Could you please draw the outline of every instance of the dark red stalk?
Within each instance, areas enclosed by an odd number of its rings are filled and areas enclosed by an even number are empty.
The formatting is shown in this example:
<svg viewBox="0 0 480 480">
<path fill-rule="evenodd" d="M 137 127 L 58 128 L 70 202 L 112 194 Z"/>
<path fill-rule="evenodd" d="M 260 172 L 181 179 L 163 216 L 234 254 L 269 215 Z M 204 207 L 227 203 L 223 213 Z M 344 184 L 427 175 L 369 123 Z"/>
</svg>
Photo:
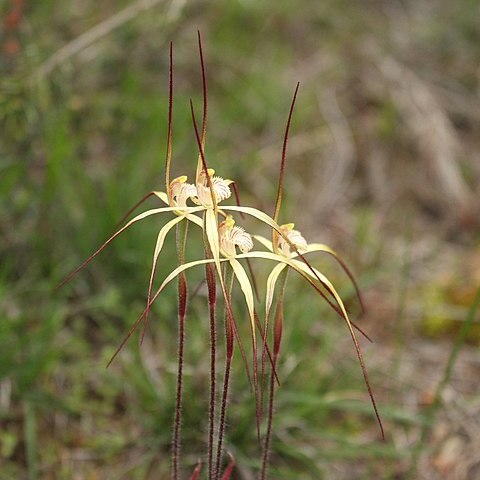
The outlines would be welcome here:
<svg viewBox="0 0 480 480">
<path fill-rule="evenodd" d="M 204 61 L 202 43 L 201 38 L 200 31 L 197 31 L 199 52 L 201 69 L 202 81 L 203 110 L 202 123 L 202 149 L 203 151 L 206 134 L 207 120 L 207 106 L 208 108 L 207 99 L 207 91 L 206 74 L 206 70 Z"/>
<path fill-rule="evenodd" d="M 128 340 L 138 327 L 142 321 L 145 314 L 146 309 L 144 309 L 142 313 L 132 325 L 123 339 L 108 362 L 105 368 L 107 368 L 112 364 L 114 360 L 124 347 Z M 156 298 L 156 295 L 151 301 L 150 306 L 152 305 Z"/>
<path fill-rule="evenodd" d="M 131 336 L 138 327 L 142 321 L 145 314 L 145 308 L 142 313 L 132 325 L 122 341 L 114 353 L 109 361 L 106 366 L 108 368 L 116 357 L 121 351 Z M 245 353 L 241 339 L 239 335 L 237 326 L 234 320 L 234 331 L 235 337 L 241 351 L 242 356 L 246 369 L 248 380 L 250 384 L 252 384 L 246 359 Z M 370 341 L 372 341 L 358 326 L 351 322 L 354 327 L 361 333 Z M 157 292 L 153 297 L 151 301 L 150 307 L 158 297 L 159 293 Z M 311 282 L 312 285 L 317 291 L 318 287 Z M 263 330 L 261 330 L 261 335 L 263 336 Z M 257 325 L 259 329 L 261 329 L 261 326 Z M 271 357 L 269 353 L 270 361 L 271 361 Z M 267 349 L 267 354 L 269 352 Z"/>
<path fill-rule="evenodd" d="M 165 177 L 166 191 L 168 198 L 169 204 L 172 205 L 173 201 L 171 197 L 170 186 L 170 169 L 172 146 L 172 122 L 173 100 L 173 45 L 170 41 L 169 50 L 169 87 L 168 110 L 168 120 L 167 145 L 165 163 Z M 146 310 L 143 323 L 143 328 L 140 337 L 140 345 L 143 344 L 143 340 L 147 329 L 150 304 L 151 294 L 155 269 L 152 268 L 148 286 Z"/>
<path fill-rule="evenodd" d="M 236 182 L 232 182 L 231 186 L 234 193 L 236 205 L 240 207 L 241 205 L 240 198 Z M 242 220 L 245 219 L 245 215 L 243 212 L 239 212 L 242 219 Z"/>
<path fill-rule="evenodd" d="M 212 479 L 213 469 L 214 434 L 216 404 L 216 333 L 215 316 L 216 294 L 216 281 L 214 267 L 210 264 L 206 264 L 205 269 L 208 292 L 209 318 L 210 322 L 210 388 L 209 411 L 208 451 L 208 476 Z M 211 257 L 210 253 L 206 245 L 206 251 L 205 253 L 207 258 Z"/>
<path fill-rule="evenodd" d="M 267 423 L 262 456 L 262 463 L 260 479 L 265 480 L 267 477 L 267 472 L 270 453 L 270 446 L 273 422 L 274 408 L 275 382 L 275 378 L 273 370 L 270 376 L 270 378 L 268 409 Z M 274 327 L 273 358 L 273 369 L 276 369 L 277 362 L 279 354 L 283 327 L 283 315 L 281 301 L 277 301 L 277 306 Z"/>
<path fill-rule="evenodd" d="M 248 382 L 252 391 L 253 391 L 253 384 L 251 376 L 245 351 L 238 329 L 235 319 L 231 310 L 231 305 L 230 307 L 230 311 L 226 313 L 231 316 L 232 325 L 233 325 L 234 336 L 240 351 L 242 359 L 245 369 L 247 377 Z"/>
<path fill-rule="evenodd" d="M 282 274 L 280 287 L 277 298 L 273 334 L 273 360 L 272 371 L 270 377 L 267 423 L 265 436 L 262 455 L 261 480 L 265 480 L 267 472 L 270 451 L 270 447 L 274 410 L 275 381 L 277 361 L 280 351 L 283 327 L 283 300 L 287 281 L 288 271 L 284 271 Z"/>
<path fill-rule="evenodd" d="M 372 389 L 369 380 L 368 374 L 359 343 L 352 328 L 348 330 L 353 341 L 364 379 L 364 382 L 367 388 L 368 394 L 370 398 L 371 403 L 373 407 L 376 419 L 382 435 L 382 439 L 385 440 L 385 434 L 383 426 Z"/>
<path fill-rule="evenodd" d="M 197 31 L 200 62 L 202 81 L 203 109 L 202 122 L 202 126 L 201 139 L 199 143 L 201 146 L 200 150 L 203 152 L 205 147 L 205 143 L 207 122 L 207 115 L 208 107 L 207 94 L 206 71 L 203 54 L 203 50 L 200 32 Z M 196 174 L 196 180 L 197 182 L 201 171 L 200 165 L 204 166 L 205 162 L 200 156 L 202 154 L 199 154 L 199 159 L 197 163 Z M 211 184 L 207 170 L 205 168 L 205 174 L 207 178 L 207 185 L 211 188 Z M 214 205 L 215 205 L 215 199 L 213 198 Z M 211 189 L 212 193 L 212 198 L 213 196 L 213 190 Z"/>
<path fill-rule="evenodd" d="M 233 354 L 234 330 L 232 320 L 226 312 L 225 317 L 225 337 L 226 353 L 224 375 L 220 412 L 218 432 L 218 436 L 217 453 L 215 467 L 214 480 L 218 480 L 220 472 L 222 455 L 224 431 L 225 431 L 227 406 L 228 400 L 229 382 L 230 378 L 231 366 Z M 230 294 L 233 281 L 233 275 L 228 288 L 229 290 L 228 294 Z"/>
<path fill-rule="evenodd" d="M 179 298 L 178 325 L 179 329 L 178 334 L 178 360 L 177 381 L 175 405 L 175 410 L 173 426 L 172 443 L 172 480 L 178 480 L 179 476 L 180 441 L 180 430 L 181 422 L 182 400 L 183 378 L 184 353 L 185 333 L 185 322 L 186 294 L 187 290 L 184 276 L 179 276 L 178 281 Z"/>
<path fill-rule="evenodd" d="M 297 95 L 300 83 L 298 81 L 291 104 L 290 109 L 283 141 L 281 162 L 280 169 L 278 186 L 277 195 L 274 213 L 273 219 L 277 222 L 281 204 L 283 188 L 283 179 L 286 161 L 286 152 L 289 132 L 291 121 L 292 116 Z M 274 246 L 275 249 L 275 243 Z"/>
<path fill-rule="evenodd" d="M 345 262 L 338 257 L 331 254 L 329 255 L 331 255 L 335 258 L 351 281 L 354 287 L 360 306 L 361 310 L 360 315 L 363 315 L 366 311 L 362 295 L 361 294 L 360 290 L 352 272 L 350 270 L 345 263 Z"/>
<path fill-rule="evenodd" d="M 227 357 L 225 361 L 225 368 L 223 380 L 222 394 L 222 398 L 220 408 L 220 417 L 219 422 L 218 433 L 217 456 L 215 466 L 215 475 L 212 477 L 217 480 L 220 474 L 220 467 L 222 463 L 223 440 L 223 436 L 225 431 L 226 420 L 227 414 L 228 394 L 230 378 L 230 374 L 232 363 L 232 359 Z"/>
<path fill-rule="evenodd" d="M 256 344 L 254 340 L 253 333 L 252 331 L 252 341 L 253 363 L 253 375 L 255 404 L 256 416 L 256 421 L 257 439 L 260 443 L 260 424 L 261 410 L 259 402 L 260 400 L 258 380 L 258 365 Z"/>
<path fill-rule="evenodd" d="M 365 308 L 362 296 L 360 290 L 353 274 L 348 267 L 344 261 L 339 257 L 329 252 L 324 252 L 326 253 L 334 258 L 338 263 L 342 269 L 349 278 L 355 290 L 356 295 L 359 302 L 361 311 L 360 316 L 364 314 L 366 309 Z M 304 263 L 308 263 L 305 260 Z"/>
<path fill-rule="evenodd" d="M 261 366 L 261 370 L 260 403 L 261 407 L 263 411 L 263 409 L 265 390 L 266 375 L 265 373 L 266 355 L 264 354 L 268 353 L 269 358 L 273 373 L 274 373 L 277 383 L 280 384 L 276 371 L 274 364 L 267 341 L 268 331 L 267 333 L 268 324 L 268 320 L 266 317 L 263 329 L 258 320 L 258 327 L 260 331 L 262 338 L 262 343 Z"/>
<path fill-rule="evenodd" d="M 178 355 L 176 396 L 175 403 L 175 408 L 172 437 L 172 480 L 179 480 L 180 441 L 180 434 L 182 410 L 183 376 L 184 356 L 185 334 L 185 321 L 188 295 L 186 277 L 183 271 L 178 276 Z M 180 266 L 185 263 L 185 248 L 188 229 L 188 223 L 181 225 L 177 225 L 176 233 L 178 262 Z"/>
<path fill-rule="evenodd" d="M 172 204 L 172 201 L 170 191 L 170 165 L 171 161 L 172 141 L 172 130 L 173 124 L 172 120 L 173 104 L 173 45 L 170 41 L 169 52 L 169 89 L 168 112 L 168 121 L 167 142 L 167 146 L 165 164 L 165 186 L 167 195 L 169 200 L 169 204 Z"/>
<path fill-rule="evenodd" d="M 257 313 L 255 316 L 255 322 L 258 329 L 263 340 L 265 333 L 264 335 L 264 330 L 260 322 Z M 265 350 L 267 355 L 269 359 L 270 364 L 273 368 L 273 359 L 270 348 L 266 342 L 265 346 Z M 276 371 L 274 371 L 275 377 L 278 384 L 279 386 L 280 382 L 278 377 Z M 261 374 L 263 377 L 265 368 L 263 364 Z"/>
<path fill-rule="evenodd" d="M 215 212 L 217 209 L 217 204 L 213 188 L 212 182 L 209 174 L 207 165 L 204 154 L 202 142 L 199 135 L 198 129 L 195 118 L 193 103 L 190 98 L 190 105 L 193 124 L 196 138 L 198 146 L 202 164 L 202 168 L 205 173 L 208 188 L 210 189 L 213 204 Z"/>
</svg>

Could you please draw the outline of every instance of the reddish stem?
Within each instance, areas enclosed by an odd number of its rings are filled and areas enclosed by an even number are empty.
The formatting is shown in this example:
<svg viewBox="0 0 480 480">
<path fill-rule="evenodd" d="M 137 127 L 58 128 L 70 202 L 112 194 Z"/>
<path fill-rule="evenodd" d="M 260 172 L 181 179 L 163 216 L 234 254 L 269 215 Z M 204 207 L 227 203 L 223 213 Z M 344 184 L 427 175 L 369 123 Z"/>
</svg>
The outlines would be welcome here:
<svg viewBox="0 0 480 480">
<path fill-rule="evenodd" d="M 213 469 L 214 432 L 216 404 L 216 333 L 215 316 L 216 294 L 216 284 L 214 267 L 210 264 L 207 264 L 205 268 L 208 291 L 209 317 L 210 323 L 210 388 L 209 411 L 208 453 L 208 477 L 212 479 Z"/>
<path fill-rule="evenodd" d="M 178 324 L 179 328 L 178 337 L 178 360 L 177 381 L 175 407 L 172 441 L 172 480 L 178 480 L 179 476 L 180 441 L 181 412 L 182 408 L 183 375 L 184 355 L 185 331 L 185 323 L 187 288 L 184 274 L 180 275 L 178 279 L 179 300 L 178 311 Z"/>
<path fill-rule="evenodd" d="M 228 400 L 229 383 L 231 367 L 231 357 L 227 357 L 225 364 L 224 380 L 223 387 L 221 403 L 220 415 L 219 422 L 219 432 L 217 450 L 217 454 L 215 468 L 214 480 L 217 480 L 219 477 L 222 455 L 223 444 L 223 440 L 226 422 L 226 416 Z"/>
<path fill-rule="evenodd" d="M 267 470 L 270 452 L 270 447 L 274 408 L 275 382 L 275 372 L 280 349 L 283 327 L 283 310 L 282 303 L 283 291 L 277 303 L 275 318 L 273 338 L 273 361 L 272 372 L 270 378 L 268 413 L 267 424 L 262 457 L 261 480 L 266 480 Z"/>
<path fill-rule="evenodd" d="M 228 399 L 229 383 L 233 353 L 234 335 L 233 323 L 228 313 L 225 317 L 225 331 L 226 355 L 224 377 L 219 423 L 218 440 L 216 461 L 215 468 L 214 480 L 218 480 L 220 472 L 222 455 L 223 440 L 226 422 L 226 416 Z"/>
<path fill-rule="evenodd" d="M 272 371 L 270 378 L 269 395 L 268 410 L 267 425 L 264 442 L 262 458 L 262 463 L 260 479 L 265 480 L 267 477 L 267 470 L 270 453 L 270 446 L 272 429 L 273 421 L 274 407 L 275 381 L 275 377 Z M 273 368 L 276 368 L 277 359 L 277 355 L 274 353 L 273 364 Z"/>
</svg>

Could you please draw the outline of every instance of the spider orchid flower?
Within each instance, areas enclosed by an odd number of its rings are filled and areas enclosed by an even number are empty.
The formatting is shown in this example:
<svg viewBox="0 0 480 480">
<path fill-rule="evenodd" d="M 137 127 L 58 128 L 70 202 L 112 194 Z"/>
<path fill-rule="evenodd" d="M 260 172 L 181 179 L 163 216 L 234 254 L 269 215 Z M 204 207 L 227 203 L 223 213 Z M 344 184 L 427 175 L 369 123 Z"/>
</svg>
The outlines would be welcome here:
<svg viewBox="0 0 480 480">
<path fill-rule="evenodd" d="M 196 187 L 197 194 L 196 198 L 192 198 L 195 204 L 202 205 L 206 208 L 214 208 L 214 200 L 216 205 L 217 204 L 222 201 L 228 199 L 231 195 L 231 190 L 229 186 L 234 181 L 215 176 L 215 169 L 207 168 L 208 177 L 203 169 L 197 178 Z M 208 178 L 210 177 L 212 188 L 208 187 Z M 211 194 L 213 189 L 213 195 Z"/>
<path fill-rule="evenodd" d="M 279 236 L 278 241 L 278 248 L 281 254 L 288 258 L 292 256 L 296 252 L 292 251 L 291 244 L 296 248 L 298 252 L 303 253 L 307 251 L 307 243 L 305 239 L 302 235 L 298 230 L 294 230 L 294 226 L 293 222 L 288 224 L 282 225 L 280 227 L 280 232 L 283 234 Z"/>
<path fill-rule="evenodd" d="M 187 182 L 188 177 L 184 175 L 179 177 L 178 177 L 171 181 L 169 187 L 169 200 L 170 206 L 177 206 L 181 208 L 185 208 L 187 200 L 193 198 L 197 196 L 197 191 L 194 185 Z"/>
<path fill-rule="evenodd" d="M 219 226 L 220 251 L 226 258 L 232 258 L 236 256 L 236 247 L 238 247 L 242 253 L 248 253 L 253 247 L 253 243 L 251 235 L 246 232 L 242 227 L 235 226 L 235 222 L 232 216 L 228 215 L 226 219 Z"/>
<path fill-rule="evenodd" d="M 279 239 L 275 250 L 271 241 L 259 235 L 254 235 L 254 239 L 269 250 L 261 252 L 257 251 L 249 252 L 248 256 L 273 260 L 278 263 L 272 270 L 267 280 L 265 313 L 266 323 L 269 319 L 276 284 L 282 271 L 288 266 L 297 272 L 305 279 L 321 294 L 318 283 L 327 291 L 334 303 L 326 296 L 327 301 L 347 323 L 350 327 L 355 328 L 350 320 L 342 299 L 328 278 L 305 259 L 304 255 L 315 252 L 321 252 L 326 253 L 334 257 L 352 281 L 356 289 L 356 285 L 351 274 L 334 250 L 324 244 L 318 243 L 308 244 L 300 231 L 294 229 L 294 223 L 278 226 Z"/>
</svg>

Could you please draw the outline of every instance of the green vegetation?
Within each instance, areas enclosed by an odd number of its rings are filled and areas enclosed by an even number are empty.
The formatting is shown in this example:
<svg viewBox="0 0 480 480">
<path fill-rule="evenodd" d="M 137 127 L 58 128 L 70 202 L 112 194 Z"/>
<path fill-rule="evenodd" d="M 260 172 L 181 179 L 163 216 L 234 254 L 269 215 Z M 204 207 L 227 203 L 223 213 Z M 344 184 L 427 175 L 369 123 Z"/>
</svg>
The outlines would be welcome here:
<svg viewBox="0 0 480 480">
<path fill-rule="evenodd" d="M 196 29 L 202 30 L 208 78 L 210 111 L 206 152 L 209 164 L 239 182 L 242 202 L 273 214 L 283 132 L 295 82 L 302 82 L 290 136 L 281 220 L 293 218 L 306 237 L 330 244 L 351 265 L 365 298 L 368 313 L 357 321 L 375 341 L 361 343 L 388 438 L 382 443 L 348 333 L 342 322 L 291 275 L 286 296 L 283 350 L 279 362 L 270 479 L 407 479 L 474 471 L 476 455 L 467 455 L 480 428 L 461 433 L 465 455 L 450 461 L 446 446 L 478 407 L 478 358 L 478 319 L 474 307 L 480 268 L 478 200 L 478 107 L 480 36 L 475 1 L 414 3 L 324 1 L 276 2 L 269 0 L 220 2 L 152 1 L 145 11 L 134 1 L 23 2 L 10 0 L 0 6 L 6 25 L 0 36 L 0 440 L 1 479 L 168 479 L 176 365 L 176 293 L 173 285 L 154 306 L 145 342 L 140 350 L 134 336 L 110 368 L 104 368 L 129 327 L 144 307 L 152 251 L 160 224 L 141 222 L 116 240 L 64 289 L 54 292 L 55 285 L 112 233 L 118 220 L 145 192 L 163 188 L 168 96 L 168 41 L 175 47 L 175 92 L 172 177 L 193 170 L 197 153 L 188 100 L 201 107 L 201 85 L 196 44 Z M 191 472 L 205 449 L 208 426 L 208 314 L 201 271 L 191 271 L 189 282 L 182 451 L 184 472 Z M 261 461 L 255 428 L 255 405 L 239 354 L 234 355 L 226 447 L 236 458 L 235 479 L 250 479 Z M 351 285 L 336 264 L 327 258 L 320 266 L 338 286 L 355 318 L 358 308 Z M 175 245 L 166 244 L 163 259 L 175 259 Z M 170 272 L 175 261 L 159 265 L 159 278 Z M 259 281 L 265 283 L 268 270 L 258 270 Z M 201 243 L 192 258 L 203 255 Z"/>
</svg>

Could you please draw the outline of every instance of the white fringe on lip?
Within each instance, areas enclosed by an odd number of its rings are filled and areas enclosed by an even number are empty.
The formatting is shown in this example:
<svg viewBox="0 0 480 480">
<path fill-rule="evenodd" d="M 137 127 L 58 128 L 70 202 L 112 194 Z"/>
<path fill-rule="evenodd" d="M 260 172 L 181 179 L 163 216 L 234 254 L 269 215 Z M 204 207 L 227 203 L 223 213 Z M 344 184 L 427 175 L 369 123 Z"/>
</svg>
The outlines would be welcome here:
<svg viewBox="0 0 480 480">
<path fill-rule="evenodd" d="M 236 247 L 238 247 L 242 253 L 248 253 L 253 247 L 252 237 L 241 227 L 237 226 L 229 227 L 221 226 L 219 230 L 221 253 L 227 257 L 234 257 L 236 254 Z"/>
<path fill-rule="evenodd" d="M 233 183 L 229 180 L 225 180 L 220 177 L 211 177 L 211 181 L 213 190 L 215 197 L 216 202 L 218 203 L 230 197 L 231 195 L 231 190 L 228 184 Z M 197 186 L 197 194 L 198 202 L 203 205 L 209 207 L 213 206 L 212 197 L 211 192 L 209 187 L 205 185 L 199 183 Z M 205 181 L 206 184 L 206 178 Z"/>
<path fill-rule="evenodd" d="M 287 237 L 291 244 L 295 246 L 300 253 L 305 252 L 308 246 L 307 242 L 300 232 L 297 230 L 282 228 L 283 226 L 281 228 L 282 233 Z M 293 252 L 289 244 L 284 237 L 280 235 L 278 241 L 278 247 L 284 256 L 290 257 Z"/>
</svg>

